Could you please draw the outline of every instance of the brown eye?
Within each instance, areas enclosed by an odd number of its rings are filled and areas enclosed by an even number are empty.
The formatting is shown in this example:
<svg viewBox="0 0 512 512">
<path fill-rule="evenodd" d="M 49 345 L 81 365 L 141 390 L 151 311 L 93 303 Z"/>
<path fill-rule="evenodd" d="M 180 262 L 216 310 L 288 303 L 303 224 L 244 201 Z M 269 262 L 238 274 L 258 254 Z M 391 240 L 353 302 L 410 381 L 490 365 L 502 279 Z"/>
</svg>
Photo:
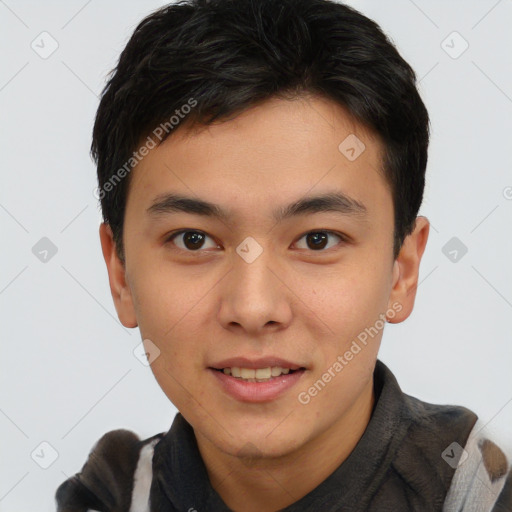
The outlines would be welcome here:
<svg viewBox="0 0 512 512">
<path fill-rule="evenodd" d="M 167 241 L 174 243 L 178 247 L 186 251 L 197 251 L 204 248 L 204 244 L 206 239 L 211 238 L 204 233 L 200 231 L 194 230 L 183 230 L 176 233 L 169 237 Z M 216 243 L 212 245 L 216 248 Z"/>
<path fill-rule="evenodd" d="M 311 231 L 313 232 L 306 233 L 301 239 L 305 238 L 307 247 L 306 248 L 321 252 L 328 245 L 329 241 L 329 237 L 333 236 L 337 238 L 342 241 L 345 239 L 342 236 L 330 231 Z"/>
</svg>

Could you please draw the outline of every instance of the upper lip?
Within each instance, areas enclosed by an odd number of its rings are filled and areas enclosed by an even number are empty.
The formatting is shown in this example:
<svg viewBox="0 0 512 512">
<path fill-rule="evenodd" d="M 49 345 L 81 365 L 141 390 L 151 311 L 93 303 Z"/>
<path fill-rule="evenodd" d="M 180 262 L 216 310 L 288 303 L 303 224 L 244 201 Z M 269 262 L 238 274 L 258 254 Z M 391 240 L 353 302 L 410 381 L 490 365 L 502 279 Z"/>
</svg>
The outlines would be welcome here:
<svg viewBox="0 0 512 512">
<path fill-rule="evenodd" d="M 230 358 L 214 363 L 210 368 L 221 370 L 225 368 L 232 368 L 234 367 L 254 369 L 272 367 L 277 367 L 288 368 L 292 370 L 296 370 L 305 367 L 301 365 L 278 357 L 270 356 L 267 357 L 254 359 L 250 359 L 243 357 Z"/>
</svg>

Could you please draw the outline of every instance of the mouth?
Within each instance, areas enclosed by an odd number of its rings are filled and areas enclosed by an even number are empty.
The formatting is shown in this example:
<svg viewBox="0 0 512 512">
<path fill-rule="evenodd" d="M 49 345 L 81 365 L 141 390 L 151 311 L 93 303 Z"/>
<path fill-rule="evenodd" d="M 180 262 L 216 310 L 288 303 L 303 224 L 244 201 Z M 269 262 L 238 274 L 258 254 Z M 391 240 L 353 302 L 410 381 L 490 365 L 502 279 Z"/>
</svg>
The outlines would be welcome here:
<svg viewBox="0 0 512 512">
<path fill-rule="evenodd" d="M 238 401 L 248 403 L 256 403 L 269 402 L 286 395 L 293 387 L 298 385 L 306 373 L 307 367 L 278 358 L 269 357 L 256 360 L 251 360 L 244 358 L 237 358 L 225 360 L 208 367 L 208 371 L 213 375 L 215 386 L 224 393 Z"/>
<path fill-rule="evenodd" d="M 234 367 L 216 368 L 209 368 L 213 370 L 243 381 L 255 383 L 256 382 L 261 383 L 273 381 L 278 379 L 285 375 L 289 375 L 298 372 L 306 371 L 304 367 L 301 367 L 293 369 L 288 367 L 275 366 L 262 368 L 249 368 L 233 366 Z"/>
</svg>

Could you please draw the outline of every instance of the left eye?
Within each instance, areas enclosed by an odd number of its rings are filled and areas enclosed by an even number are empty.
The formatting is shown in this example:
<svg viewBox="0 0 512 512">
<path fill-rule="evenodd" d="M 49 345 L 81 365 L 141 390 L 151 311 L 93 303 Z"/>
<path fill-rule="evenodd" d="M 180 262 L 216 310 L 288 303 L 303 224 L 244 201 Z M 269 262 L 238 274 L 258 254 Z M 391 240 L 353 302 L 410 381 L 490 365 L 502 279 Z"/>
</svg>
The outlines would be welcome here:
<svg viewBox="0 0 512 512">
<path fill-rule="evenodd" d="M 328 236 L 336 236 L 339 240 L 344 241 L 345 239 L 340 235 L 330 231 L 313 231 L 305 234 L 300 240 L 306 237 L 306 244 L 312 244 L 308 247 L 311 248 L 312 245 L 314 251 L 318 251 L 325 248 L 327 244 Z"/>
<path fill-rule="evenodd" d="M 173 234 L 167 238 L 167 242 L 171 241 L 181 249 L 193 252 L 203 248 L 204 241 L 207 239 L 213 240 L 203 232 L 195 230 L 183 230 Z M 299 240 L 306 239 L 307 248 L 313 249 L 315 251 L 320 251 L 326 248 L 328 244 L 328 237 L 333 236 L 344 242 L 345 238 L 341 235 L 330 231 L 311 231 L 302 236 Z M 218 245 L 214 241 L 212 247 L 217 247 Z M 181 242 L 181 244 L 173 241 L 176 239 Z"/>
</svg>

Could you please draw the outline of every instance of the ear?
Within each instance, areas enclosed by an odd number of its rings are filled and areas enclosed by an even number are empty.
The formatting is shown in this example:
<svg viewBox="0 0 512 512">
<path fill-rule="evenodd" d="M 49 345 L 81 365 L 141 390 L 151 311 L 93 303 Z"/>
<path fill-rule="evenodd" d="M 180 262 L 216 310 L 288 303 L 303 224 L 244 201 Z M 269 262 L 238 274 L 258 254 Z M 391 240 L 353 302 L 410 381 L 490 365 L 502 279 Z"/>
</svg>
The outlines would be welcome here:
<svg viewBox="0 0 512 512">
<path fill-rule="evenodd" d="M 406 237 L 398 255 L 394 262 L 392 291 L 389 298 L 388 307 L 393 309 L 396 313 L 394 316 L 387 319 L 389 323 L 399 323 L 405 320 L 411 313 L 413 309 L 418 283 L 419 270 L 420 262 L 426 246 L 429 232 L 429 222 L 427 218 L 423 217 L 417 217 L 415 223 L 415 227 L 412 233 Z M 396 307 L 397 303 L 401 305 L 401 309 Z M 395 303 L 395 307 L 391 306 Z"/>
<path fill-rule="evenodd" d="M 125 267 L 118 256 L 113 238 L 113 234 L 110 226 L 105 223 L 101 223 L 99 231 L 102 250 L 108 272 L 111 292 L 120 322 L 126 327 L 131 328 L 138 326 L 130 288 L 127 282 Z"/>
</svg>

